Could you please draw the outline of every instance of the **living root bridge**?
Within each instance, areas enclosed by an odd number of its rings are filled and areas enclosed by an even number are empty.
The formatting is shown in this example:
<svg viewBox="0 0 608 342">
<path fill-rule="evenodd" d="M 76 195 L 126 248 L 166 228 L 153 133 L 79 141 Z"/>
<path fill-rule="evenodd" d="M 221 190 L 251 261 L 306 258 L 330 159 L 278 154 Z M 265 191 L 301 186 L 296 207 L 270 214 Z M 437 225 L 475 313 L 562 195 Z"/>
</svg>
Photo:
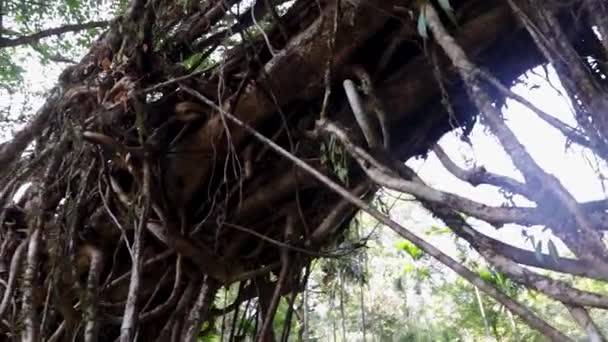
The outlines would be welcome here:
<svg viewBox="0 0 608 342">
<path fill-rule="evenodd" d="M 428 187 L 401 162 L 429 151 L 446 131 L 459 128 L 469 132 L 477 114 L 490 100 L 500 105 L 511 94 L 463 74 L 462 67 L 482 68 L 496 83 L 509 84 L 525 71 L 548 60 L 553 62 L 555 46 L 542 49 L 520 11 L 533 11 L 526 1 L 452 1 L 457 27 L 419 1 L 296 1 L 282 8 L 283 1 L 207 1 L 184 6 L 181 1 L 133 0 L 124 16 L 115 20 L 80 62 L 64 71 L 58 84 L 31 123 L 0 148 L 2 202 L 0 264 L 3 278 L 0 330 L 13 340 L 158 341 L 191 341 L 214 330 L 222 319 L 229 341 L 248 336 L 263 342 L 290 338 L 290 321 L 280 333 L 272 325 L 280 296 L 288 298 L 288 317 L 294 318 L 295 297 L 305 286 L 313 258 L 334 257 L 353 251 L 339 245 L 354 213 L 362 208 L 434 256 L 554 340 L 568 340 L 563 334 L 450 258 L 366 204 L 379 185 L 410 193 L 447 222 L 460 211 L 498 225 L 511 222 L 549 225 L 536 208 L 495 208 L 461 200 Z M 548 265 L 528 260 L 521 250 L 501 247 L 461 222 L 451 227 L 494 265 L 521 282 L 568 305 L 578 322 L 586 320 L 586 306 L 603 306 L 604 297 L 586 292 L 582 304 L 563 283 L 551 283 L 521 271 L 521 263 L 565 272 L 584 266 L 579 275 L 606 280 L 602 248 L 590 239 L 577 239 L 560 226 L 554 231 L 576 251 L 576 258 Z M 532 201 L 548 198 L 567 209 L 566 222 L 593 234 L 606 222 L 604 202 L 578 204 L 544 172 L 525 170 L 525 184 L 486 173 L 476 181 L 491 179 L 515 192 L 541 182 L 548 189 Z M 605 52 L 588 24 L 575 26 L 567 8 L 549 8 L 528 14 L 536 21 L 546 11 L 555 15 L 553 27 L 563 27 L 563 39 L 576 55 L 601 57 Z M 352 79 L 355 93 L 362 95 L 364 110 L 381 109 L 382 142 L 369 147 L 342 88 L 344 79 Z M 417 17 L 425 12 L 433 39 L 422 40 L 417 29 Z M 578 138 L 601 151 L 604 139 L 596 128 L 591 139 Z M 232 302 L 221 304 L 214 300 L 221 289 L 230 289 Z M 468 65 L 454 56 L 454 45 L 466 53 Z M 579 111 L 588 117 L 596 111 L 585 105 Z M 569 84 L 570 95 L 584 83 Z M 578 132 L 553 121 L 564 132 Z M 27 187 L 26 193 L 15 201 L 15 194 Z M 486 97 L 474 96 L 482 88 Z M 238 3 L 245 12 L 235 12 Z"/>
</svg>

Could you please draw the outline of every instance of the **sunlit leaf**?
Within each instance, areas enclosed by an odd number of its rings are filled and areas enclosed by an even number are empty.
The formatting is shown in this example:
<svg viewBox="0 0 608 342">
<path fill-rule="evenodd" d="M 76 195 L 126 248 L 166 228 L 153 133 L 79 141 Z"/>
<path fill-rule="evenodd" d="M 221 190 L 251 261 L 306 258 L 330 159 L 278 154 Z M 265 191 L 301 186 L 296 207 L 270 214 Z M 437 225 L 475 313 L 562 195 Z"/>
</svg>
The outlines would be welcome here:
<svg viewBox="0 0 608 342">
<path fill-rule="evenodd" d="M 416 269 L 416 273 L 419 279 L 426 279 L 430 278 L 431 274 L 429 268 L 427 267 L 420 267 Z"/>
<path fill-rule="evenodd" d="M 399 241 L 396 246 L 398 250 L 402 250 L 409 254 L 414 260 L 418 260 L 423 257 L 424 253 L 423 251 L 416 246 L 410 242 L 406 240 Z"/>
<path fill-rule="evenodd" d="M 407 263 L 404 265 L 403 272 L 404 274 L 408 274 L 414 271 L 415 269 L 414 265 L 411 263 Z"/>
<path fill-rule="evenodd" d="M 437 235 L 441 235 L 446 234 L 451 232 L 451 230 L 449 227 L 441 228 L 437 226 L 432 226 L 424 232 L 426 233 L 424 234 L 431 236 Z"/>
<path fill-rule="evenodd" d="M 481 278 L 485 281 L 490 283 L 494 283 L 494 281 L 492 273 L 490 270 L 484 267 L 484 268 L 479 269 L 477 272 L 480 277 Z"/>
</svg>

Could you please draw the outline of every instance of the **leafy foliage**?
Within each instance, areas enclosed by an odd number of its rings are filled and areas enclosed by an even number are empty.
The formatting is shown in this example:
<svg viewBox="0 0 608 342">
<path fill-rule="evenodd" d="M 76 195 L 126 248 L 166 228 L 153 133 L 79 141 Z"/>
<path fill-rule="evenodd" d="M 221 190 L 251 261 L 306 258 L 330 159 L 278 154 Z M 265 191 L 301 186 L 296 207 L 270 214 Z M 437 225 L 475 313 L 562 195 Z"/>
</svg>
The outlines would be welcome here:
<svg viewBox="0 0 608 342">
<path fill-rule="evenodd" d="M 349 177 L 349 161 L 348 156 L 345 151 L 343 147 L 338 143 L 334 137 L 331 137 L 328 141 L 323 143 L 321 146 L 321 162 L 329 167 L 333 172 L 338 179 L 344 184 L 348 185 Z"/>
<path fill-rule="evenodd" d="M 40 1 L 7 0 L 3 2 L 3 25 L 0 29 L 0 38 L 12 39 L 30 35 L 47 29 L 60 27 L 69 24 L 83 23 L 112 18 L 126 9 L 129 0 L 108 1 L 86 0 L 52 0 Z M 3 86 L 13 89 L 20 84 L 24 70 L 23 62 L 17 56 L 36 56 L 42 65 L 46 65 L 60 61 L 64 62 L 77 59 L 88 48 L 101 32 L 97 27 L 60 35 L 54 35 L 32 43 L 8 49 L 0 49 L 0 78 Z"/>
<path fill-rule="evenodd" d="M 25 69 L 14 61 L 8 49 L 0 49 L 0 87 L 4 88 L 4 90 L 9 92 L 13 90 L 23 82 L 23 78 L 22 75 Z"/>
</svg>

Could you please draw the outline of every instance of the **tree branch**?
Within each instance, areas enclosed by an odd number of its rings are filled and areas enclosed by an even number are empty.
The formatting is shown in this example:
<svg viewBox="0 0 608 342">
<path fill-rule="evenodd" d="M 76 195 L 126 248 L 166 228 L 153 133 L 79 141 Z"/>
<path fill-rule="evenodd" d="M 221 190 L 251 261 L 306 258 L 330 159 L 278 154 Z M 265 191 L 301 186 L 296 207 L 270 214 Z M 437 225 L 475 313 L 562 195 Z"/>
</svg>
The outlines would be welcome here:
<svg viewBox="0 0 608 342">
<path fill-rule="evenodd" d="M 592 319 L 589 314 L 587 310 L 583 307 L 570 305 L 566 305 L 567 309 L 580 327 L 586 331 L 589 341 L 596 342 L 602 342 L 606 340 L 601 331 Z"/>
<path fill-rule="evenodd" d="M 587 262 L 580 260 L 553 256 L 544 254 L 540 254 L 540 258 L 534 252 L 515 247 L 481 233 L 473 228 L 455 211 L 442 206 L 424 201 L 420 201 L 426 208 L 445 223 L 454 233 L 468 242 L 476 249 L 483 247 L 491 250 L 512 260 L 517 263 L 540 268 L 573 275 L 606 281 L 608 280 L 608 274 L 589 266 Z"/>
<path fill-rule="evenodd" d="M 499 270 L 518 282 L 561 302 L 574 305 L 587 306 L 608 309 L 608 297 L 574 288 L 562 281 L 553 279 L 547 276 L 541 275 L 518 265 L 504 256 L 498 254 L 491 249 L 482 247 L 477 250 L 493 265 Z"/>
<path fill-rule="evenodd" d="M 565 137 L 578 144 L 584 147 L 586 147 L 598 152 L 602 153 L 604 158 L 606 157 L 603 149 L 585 136 L 583 132 L 565 123 L 542 110 L 533 104 L 524 97 L 517 94 L 507 87 L 502 84 L 499 80 L 485 71 L 479 70 L 479 74 L 489 83 L 493 86 L 502 94 L 507 97 L 510 97 L 528 108 L 548 124 L 562 133 Z"/>
<path fill-rule="evenodd" d="M 49 121 L 54 110 L 54 107 L 61 96 L 61 92 L 58 88 L 54 88 L 51 92 L 51 94 L 43 106 L 38 111 L 30 123 L 29 123 L 21 130 L 13 135 L 12 139 L 0 145 L 0 165 L 10 165 L 15 159 L 19 157 L 32 140 L 38 136 L 46 126 L 48 120 Z"/>
<path fill-rule="evenodd" d="M 352 195 L 348 190 L 314 168 L 260 133 L 242 120 L 227 112 L 199 93 L 190 92 L 200 100 L 218 110 L 229 120 L 242 128 L 283 157 L 291 161 L 297 166 L 313 176 L 330 189 L 354 205 L 367 213 L 413 243 L 426 253 L 433 257 L 484 292 L 519 316 L 529 325 L 555 341 L 572 341 L 572 340 L 540 318 L 528 308 L 517 302 L 455 260 L 431 244 L 422 239 L 401 225 L 357 197 Z"/>
<path fill-rule="evenodd" d="M 590 278 L 604 281 L 608 281 L 608 275 L 590 266 L 584 261 L 569 258 L 557 257 L 541 253 L 539 257 L 535 252 L 515 247 L 500 241 L 486 237 L 490 243 L 494 245 L 493 250 L 518 263 L 530 266 L 578 276 Z"/>
<path fill-rule="evenodd" d="M 95 21 L 81 24 L 70 24 L 63 26 L 44 30 L 28 35 L 21 36 L 16 38 L 8 38 L 0 37 L 0 48 L 13 47 L 21 45 L 30 44 L 35 43 L 44 38 L 58 35 L 69 32 L 74 32 L 94 28 L 101 28 L 106 27 L 111 23 L 108 21 Z"/>
<path fill-rule="evenodd" d="M 387 188 L 413 195 L 419 199 L 438 204 L 442 204 L 471 216 L 478 218 L 496 226 L 500 226 L 507 223 L 515 223 L 526 226 L 535 225 L 546 225 L 547 217 L 535 208 L 513 207 L 494 207 L 454 194 L 437 190 L 428 186 L 420 181 L 411 181 L 401 177 L 392 170 L 374 158 L 361 148 L 355 145 L 344 130 L 331 122 L 325 121 L 318 124 L 319 128 L 335 137 L 341 142 L 371 179 L 376 183 Z"/>
<path fill-rule="evenodd" d="M 499 110 L 493 106 L 490 97 L 483 89 L 475 73 L 478 68 L 470 61 L 467 55 L 445 28 L 441 22 L 438 14 L 432 5 L 425 3 L 421 9 L 426 16 L 431 31 L 437 43 L 441 46 L 461 75 L 466 85 L 470 97 L 482 114 L 489 128 L 499 141 L 515 165 L 522 173 L 528 185 L 537 184 L 542 188 L 534 195 L 534 200 L 539 207 L 553 211 L 561 209 L 575 222 L 581 233 L 574 236 L 559 226 L 552 230 L 554 234 L 564 241 L 577 256 L 608 272 L 608 265 L 605 261 L 608 255 L 608 251 L 602 242 L 602 238 L 594 228 L 587 216 L 573 197 L 564 187 L 556 177 L 545 172 L 536 162 L 505 123 Z"/>
<path fill-rule="evenodd" d="M 506 189 L 513 193 L 520 194 L 530 199 L 532 189 L 525 184 L 511 178 L 489 172 L 483 167 L 478 167 L 468 170 L 462 168 L 452 161 L 439 144 L 436 144 L 433 150 L 440 161 L 448 171 L 458 178 L 474 186 L 482 184 L 487 184 Z"/>
</svg>

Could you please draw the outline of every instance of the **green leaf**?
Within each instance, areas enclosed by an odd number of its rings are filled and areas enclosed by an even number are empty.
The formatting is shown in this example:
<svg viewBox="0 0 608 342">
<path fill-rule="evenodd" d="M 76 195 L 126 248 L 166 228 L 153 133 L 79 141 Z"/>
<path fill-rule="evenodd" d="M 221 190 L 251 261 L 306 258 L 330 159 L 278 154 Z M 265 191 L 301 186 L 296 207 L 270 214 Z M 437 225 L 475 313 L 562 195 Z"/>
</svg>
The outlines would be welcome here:
<svg viewBox="0 0 608 342">
<path fill-rule="evenodd" d="M 535 255 L 536 259 L 540 262 L 543 262 L 542 249 L 542 241 L 538 241 L 537 245 L 535 247 Z"/>
<path fill-rule="evenodd" d="M 408 274 L 414 271 L 415 269 L 414 265 L 411 263 L 406 263 L 404 266 L 403 272 L 404 274 Z"/>
<path fill-rule="evenodd" d="M 427 279 L 431 277 L 431 273 L 428 267 L 421 267 L 416 269 L 416 274 L 419 279 Z"/>
<path fill-rule="evenodd" d="M 548 243 L 548 247 L 549 253 L 553 260 L 557 265 L 558 262 L 559 254 L 557 249 L 555 245 L 551 239 L 549 239 Z"/>
<path fill-rule="evenodd" d="M 494 278 L 491 271 L 487 268 L 483 267 L 484 268 L 479 269 L 477 273 L 483 280 L 489 283 L 494 283 Z"/>
<path fill-rule="evenodd" d="M 9 91 L 18 86 L 23 80 L 22 75 L 25 71 L 22 67 L 14 63 L 10 56 L 6 53 L 6 49 L 4 50 L 0 50 L 0 88 L 2 88 Z"/>
<path fill-rule="evenodd" d="M 204 336 L 199 336 L 198 338 L 198 342 L 219 342 L 221 341 L 221 337 L 219 334 L 215 333 L 210 333 Z"/>
<path fill-rule="evenodd" d="M 427 230 L 426 229 L 425 234 L 429 236 L 441 235 L 446 234 L 451 232 L 450 228 L 449 227 L 441 228 L 437 226 L 432 226 Z"/>
<path fill-rule="evenodd" d="M 66 1 L 65 3 L 68 7 L 69 9 L 74 10 L 78 8 L 79 8 L 79 1 L 77 0 L 64 0 Z"/>
<path fill-rule="evenodd" d="M 428 36 L 427 23 L 426 16 L 425 18 L 424 12 L 421 12 L 418 18 L 417 24 L 417 28 L 419 35 L 425 39 L 425 40 L 429 38 Z"/>
<path fill-rule="evenodd" d="M 506 283 L 506 279 L 504 275 L 500 272 L 496 272 L 495 271 L 494 276 L 496 280 L 496 283 L 502 287 L 504 287 Z"/>
<path fill-rule="evenodd" d="M 402 250 L 409 254 L 414 260 L 418 260 L 423 257 L 424 253 L 423 251 L 416 246 L 410 242 L 406 240 L 399 241 L 396 246 L 398 250 Z"/>
</svg>

